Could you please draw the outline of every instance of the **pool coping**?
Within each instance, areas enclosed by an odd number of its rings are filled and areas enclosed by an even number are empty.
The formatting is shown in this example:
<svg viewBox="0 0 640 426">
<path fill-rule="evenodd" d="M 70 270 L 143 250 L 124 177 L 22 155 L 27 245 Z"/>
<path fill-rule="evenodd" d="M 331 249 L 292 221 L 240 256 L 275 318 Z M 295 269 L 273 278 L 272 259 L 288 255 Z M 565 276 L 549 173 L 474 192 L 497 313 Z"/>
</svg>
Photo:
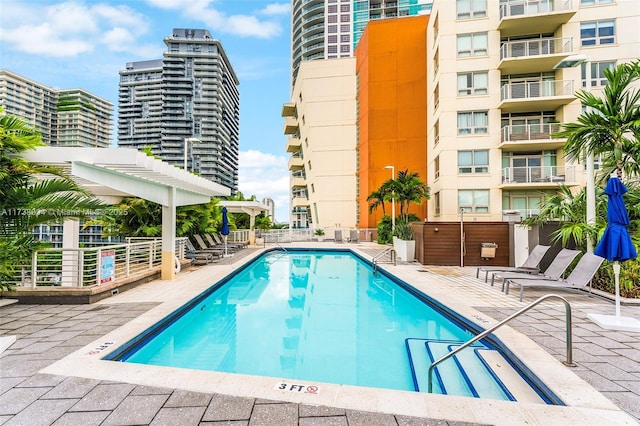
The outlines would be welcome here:
<svg viewBox="0 0 640 426">
<path fill-rule="evenodd" d="M 42 373 L 55 374 L 196 391 L 327 406 L 349 409 L 421 417 L 440 418 L 454 421 L 496 424 L 547 424 L 550 418 L 562 423 L 577 422 L 581 424 L 637 424 L 633 418 L 623 411 L 526 336 L 506 326 L 493 333 L 537 376 L 559 397 L 565 402 L 566 406 L 556 406 L 430 394 L 324 383 L 292 382 L 283 379 L 123 363 L 101 359 L 204 291 L 211 285 L 264 252 L 268 248 L 259 250 L 233 264 L 204 267 L 182 274 L 175 280 L 153 282 L 97 303 L 147 302 L 151 300 L 160 304 L 130 322 L 44 369 Z M 380 267 L 483 328 L 496 321 L 471 307 L 471 302 L 447 281 L 432 273 L 425 274 L 420 264 L 399 264 L 395 266 L 384 264 Z M 301 386 L 285 390 L 277 389 L 282 381 Z M 349 248 L 365 259 L 370 258 L 355 245 Z M 303 392 L 308 386 L 318 386 L 319 393 Z M 306 249 L 314 245 L 299 244 Z M 328 248 L 325 243 L 315 248 Z"/>
</svg>

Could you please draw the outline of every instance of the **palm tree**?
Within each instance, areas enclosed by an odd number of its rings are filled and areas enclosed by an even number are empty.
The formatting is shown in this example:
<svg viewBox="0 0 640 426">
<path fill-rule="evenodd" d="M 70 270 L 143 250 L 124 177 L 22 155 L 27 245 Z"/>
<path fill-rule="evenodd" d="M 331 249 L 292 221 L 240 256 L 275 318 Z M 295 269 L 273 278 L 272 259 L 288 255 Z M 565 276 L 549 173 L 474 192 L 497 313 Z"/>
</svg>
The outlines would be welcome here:
<svg viewBox="0 0 640 426">
<path fill-rule="evenodd" d="M 561 221 L 560 227 L 555 231 L 551 235 L 553 241 L 560 241 L 563 247 L 571 240 L 574 242 L 575 246 L 582 249 L 586 249 L 586 241 L 585 236 L 590 235 L 596 235 L 599 229 L 603 229 L 603 224 L 601 220 L 594 226 L 587 224 L 585 220 L 586 204 L 586 191 L 584 190 L 574 194 L 567 186 L 561 185 L 556 193 L 547 197 L 544 202 L 543 206 L 538 215 L 527 218 L 522 222 L 527 225 L 544 225 L 551 221 L 557 220 Z M 606 216 L 606 206 L 605 202 L 606 198 L 601 196 L 596 198 L 597 202 L 596 210 L 598 218 Z M 602 195 L 602 190 L 598 189 L 598 195 Z"/>
<path fill-rule="evenodd" d="M 13 280 L 17 269 L 30 261 L 32 252 L 42 245 L 32 235 L 34 226 L 60 220 L 62 217 L 86 217 L 92 212 L 105 206 L 55 167 L 34 165 L 22 158 L 23 153 L 43 145 L 40 134 L 19 118 L 4 114 L 0 108 L 0 290 L 4 288 L 9 289 Z M 51 175 L 51 179 L 37 179 L 43 175 Z"/>
<path fill-rule="evenodd" d="M 419 174 L 416 172 L 409 172 L 408 169 L 399 172 L 397 177 L 391 185 L 393 194 L 392 195 L 399 204 L 400 208 L 400 216 L 406 223 L 409 213 L 409 207 L 410 203 L 421 204 L 423 200 L 430 198 L 430 189 L 420 178 Z"/>
<path fill-rule="evenodd" d="M 383 216 L 386 216 L 385 204 L 387 193 L 386 195 L 388 184 L 386 188 L 385 185 L 388 181 L 377 190 L 378 191 L 374 191 L 367 197 L 367 201 L 370 202 L 369 207 L 369 213 L 372 213 L 374 211 L 381 205 Z"/>
<path fill-rule="evenodd" d="M 640 176 L 640 148 L 637 143 L 640 139 L 640 91 L 635 83 L 640 82 L 640 60 L 622 64 L 614 68 L 603 70 L 607 81 L 602 98 L 597 97 L 589 91 L 581 90 L 576 92 L 576 96 L 586 108 L 575 123 L 563 124 L 562 129 L 556 136 L 567 138 L 564 150 L 568 160 L 577 160 L 586 153 L 603 156 L 604 173 L 599 176 L 603 179 L 616 169 L 619 178 L 623 171 L 630 176 Z"/>
</svg>

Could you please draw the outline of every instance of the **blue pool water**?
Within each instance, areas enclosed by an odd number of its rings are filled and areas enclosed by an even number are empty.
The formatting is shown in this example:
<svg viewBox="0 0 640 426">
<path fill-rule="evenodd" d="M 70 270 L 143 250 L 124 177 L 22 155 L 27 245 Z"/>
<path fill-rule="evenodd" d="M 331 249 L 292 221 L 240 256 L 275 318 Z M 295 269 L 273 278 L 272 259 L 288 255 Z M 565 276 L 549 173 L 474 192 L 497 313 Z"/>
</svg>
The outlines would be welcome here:
<svg viewBox="0 0 640 426">
<path fill-rule="evenodd" d="M 429 362 L 411 360 L 408 352 L 424 351 L 425 341 L 462 342 L 469 340 L 472 334 L 384 274 L 373 275 L 370 264 L 347 251 L 275 251 L 266 253 L 230 278 L 213 287 L 209 293 L 195 300 L 193 304 L 146 335 L 129 344 L 126 352 L 122 351 L 114 359 L 128 362 L 282 378 L 403 390 L 420 390 L 415 378 L 415 371 L 422 373 Z M 507 392 L 498 398 L 510 399 Z"/>
</svg>

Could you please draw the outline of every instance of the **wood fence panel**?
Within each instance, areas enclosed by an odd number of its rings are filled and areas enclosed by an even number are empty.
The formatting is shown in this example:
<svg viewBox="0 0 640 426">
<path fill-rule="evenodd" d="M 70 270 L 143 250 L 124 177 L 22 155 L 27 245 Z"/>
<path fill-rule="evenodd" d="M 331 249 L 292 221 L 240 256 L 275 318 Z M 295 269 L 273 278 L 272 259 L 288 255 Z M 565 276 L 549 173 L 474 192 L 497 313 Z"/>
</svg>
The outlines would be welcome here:
<svg viewBox="0 0 640 426">
<path fill-rule="evenodd" d="M 509 228 L 509 222 L 471 222 L 464 223 L 465 249 L 463 260 L 465 266 L 508 266 L 510 249 Z M 460 222 L 427 222 L 412 224 L 416 238 L 416 245 L 420 244 L 420 248 L 416 247 L 416 258 L 421 264 L 457 266 L 461 265 Z M 494 258 L 486 259 L 481 259 L 481 249 L 482 243 L 496 243 L 497 247 Z"/>
</svg>

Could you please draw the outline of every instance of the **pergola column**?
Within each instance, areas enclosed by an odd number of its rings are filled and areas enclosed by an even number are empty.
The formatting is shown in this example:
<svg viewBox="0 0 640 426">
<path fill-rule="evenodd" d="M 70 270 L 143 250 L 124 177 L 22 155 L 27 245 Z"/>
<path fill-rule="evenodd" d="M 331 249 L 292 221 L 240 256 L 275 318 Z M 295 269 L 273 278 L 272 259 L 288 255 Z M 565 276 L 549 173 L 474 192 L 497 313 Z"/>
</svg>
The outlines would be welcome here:
<svg viewBox="0 0 640 426">
<path fill-rule="evenodd" d="M 161 280 L 171 280 L 175 278 L 175 246 L 176 224 L 176 189 L 173 185 L 167 188 L 168 194 L 168 205 L 162 205 L 162 253 L 161 276 Z"/>
</svg>

